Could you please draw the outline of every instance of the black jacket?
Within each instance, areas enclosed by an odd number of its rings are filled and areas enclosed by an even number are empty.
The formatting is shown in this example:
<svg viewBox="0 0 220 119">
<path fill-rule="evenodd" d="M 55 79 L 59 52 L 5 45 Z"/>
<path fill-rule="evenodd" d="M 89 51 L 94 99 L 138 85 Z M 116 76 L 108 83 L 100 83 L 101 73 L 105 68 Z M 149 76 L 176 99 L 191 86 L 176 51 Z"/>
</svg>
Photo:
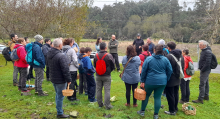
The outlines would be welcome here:
<svg viewBox="0 0 220 119">
<path fill-rule="evenodd" d="M 102 76 L 110 76 L 112 71 L 115 69 L 114 60 L 111 54 L 109 54 L 105 56 L 104 60 L 106 64 L 106 70 L 105 74 L 101 75 Z M 98 54 L 98 55 L 101 60 L 104 55 L 105 53 L 106 55 L 107 51 L 100 51 Z M 96 63 L 98 60 L 97 56 L 95 56 L 94 61 L 94 66 L 96 69 Z M 99 75 L 96 73 L 97 76 L 101 76 Z"/>
<path fill-rule="evenodd" d="M 167 87 L 171 87 L 175 86 L 180 85 L 181 78 L 180 80 L 179 76 L 180 78 L 180 71 L 179 67 L 176 61 L 175 60 L 170 54 L 172 54 L 179 60 L 181 57 L 181 64 L 182 68 L 181 70 L 184 71 L 184 59 L 182 55 L 182 51 L 178 49 L 177 49 L 170 51 L 168 55 L 166 56 L 170 62 L 173 70 L 173 72 L 171 76 L 169 81 L 167 83 Z"/>
<path fill-rule="evenodd" d="M 204 49 L 203 48 L 200 54 L 199 67 L 200 71 L 203 72 L 211 70 L 211 66 L 209 65 L 211 65 L 212 55 L 212 51 L 210 47 L 208 47 Z"/>
<path fill-rule="evenodd" d="M 133 44 L 136 48 L 136 52 L 141 52 L 142 51 L 142 47 L 140 49 L 139 46 L 142 46 L 144 45 L 144 41 L 141 39 L 137 39 L 135 40 L 134 40 Z"/>
<path fill-rule="evenodd" d="M 49 76 L 51 80 L 51 82 L 56 84 L 60 84 L 68 82 L 71 82 L 71 77 L 69 69 L 68 62 L 67 62 L 68 60 L 65 54 L 61 52 L 62 51 L 55 48 L 51 48 L 51 51 L 50 49 L 47 55 L 47 59 L 50 71 L 49 69 Z"/>
</svg>

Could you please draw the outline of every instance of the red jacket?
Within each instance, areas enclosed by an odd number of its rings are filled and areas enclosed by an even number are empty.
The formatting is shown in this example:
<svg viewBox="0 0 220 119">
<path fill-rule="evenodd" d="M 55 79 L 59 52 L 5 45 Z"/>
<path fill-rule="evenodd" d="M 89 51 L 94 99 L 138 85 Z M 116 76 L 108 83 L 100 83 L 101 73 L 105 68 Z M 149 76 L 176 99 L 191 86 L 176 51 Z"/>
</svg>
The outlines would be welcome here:
<svg viewBox="0 0 220 119">
<path fill-rule="evenodd" d="M 188 67 L 189 62 L 192 62 L 193 64 L 193 62 L 190 56 L 185 55 L 184 57 L 183 55 L 184 59 L 184 66 L 185 64 L 184 69 L 184 78 L 189 78 L 192 77 L 186 74 L 186 70 Z"/>
<path fill-rule="evenodd" d="M 146 56 L 151 56 L 151 53 L 148 51 L 143 51 L 145 52 L 141 52 L 143 53 L 139 55 L 141 62 L 141 68 L 145 60 L 145 57 Z M 145 55 L 145 56 L 144 56 L 144 55 Z"/>
<path fill-rule="evenodd" d="M 19 58 L 19 60 L 17 61 L 15 61 L 14 65 L 21 68 L 27 68 L 29 66 L 26 61 L 25 58 L 27 54 L 23 45 L 21 44 L 16 44 L 14 47 L 14 49 L 18 47 L 20 48 L 17 49 L 17 54 Z M 22 47 L 19 47 L 20 45 Z"/>
</svg>

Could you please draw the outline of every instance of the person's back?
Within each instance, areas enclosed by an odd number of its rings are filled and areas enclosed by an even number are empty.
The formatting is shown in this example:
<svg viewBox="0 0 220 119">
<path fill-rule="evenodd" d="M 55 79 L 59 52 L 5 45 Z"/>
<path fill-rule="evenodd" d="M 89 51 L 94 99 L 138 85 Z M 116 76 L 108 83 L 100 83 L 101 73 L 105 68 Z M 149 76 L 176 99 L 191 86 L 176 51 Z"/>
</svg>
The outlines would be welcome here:
<svg viewBox="0 0 220 119">
<path fill-rule="evenodd" d="M 33 60 L 34 59 L 41 64 L 39 65 L 41 66 L 33 65 L 34 68 L 45 68 L 45 58 L 41 49 L 41 48 L 43 45 L 38 42 L 34 42 L 33 45 L 34 43 L 32 50 L 33 54 L 32 58 L 33 56 Z"/>
</svg>

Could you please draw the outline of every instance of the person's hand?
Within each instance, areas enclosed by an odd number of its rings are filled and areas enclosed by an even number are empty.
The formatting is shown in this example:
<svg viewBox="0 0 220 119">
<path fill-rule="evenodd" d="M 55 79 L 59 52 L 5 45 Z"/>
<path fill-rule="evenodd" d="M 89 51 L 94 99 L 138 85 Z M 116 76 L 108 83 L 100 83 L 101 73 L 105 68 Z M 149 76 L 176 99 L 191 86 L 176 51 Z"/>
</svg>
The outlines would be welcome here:
<svg viewBox="0 0 220 119">
<path fill-rule="evenodd" d="M 117 45 L 116 43 L 115 45 Z"/>
<path fill-rule="evenodd" d="M 145 87 L 145 83 L 141 83 L 140 87 L 143 88 Z"/>
<path fill-rule="evenodd" d="M 139 46 L 139 50 L 141 47 L 142 46 Z"/>
<path fill-rule="evenodd" d="M 68 85 L 72 84 L 70 83 L 72 82 L 68 82 Z"/>
</svg>

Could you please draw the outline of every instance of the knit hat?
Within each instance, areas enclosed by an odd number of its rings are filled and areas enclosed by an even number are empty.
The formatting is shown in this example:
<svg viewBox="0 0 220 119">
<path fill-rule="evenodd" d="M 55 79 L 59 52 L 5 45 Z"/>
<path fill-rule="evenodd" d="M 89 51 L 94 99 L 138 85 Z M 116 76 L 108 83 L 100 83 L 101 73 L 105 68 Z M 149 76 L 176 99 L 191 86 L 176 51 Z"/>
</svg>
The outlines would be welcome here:
<svg viewBox="0 0 220 119">
<path fill-rule="evenodd" d="M 162 39 L 160 40 L 159 40 L 158 44 L 165 45 L 165 41 Z"/>
<path fill-rule="evenodd" d="M 34 36 L 35 41 L 38 42 L 42 40 L 43 40 L 43 36 L 42 36 L 38 34 L 39 35 Z"/>
</svg>

